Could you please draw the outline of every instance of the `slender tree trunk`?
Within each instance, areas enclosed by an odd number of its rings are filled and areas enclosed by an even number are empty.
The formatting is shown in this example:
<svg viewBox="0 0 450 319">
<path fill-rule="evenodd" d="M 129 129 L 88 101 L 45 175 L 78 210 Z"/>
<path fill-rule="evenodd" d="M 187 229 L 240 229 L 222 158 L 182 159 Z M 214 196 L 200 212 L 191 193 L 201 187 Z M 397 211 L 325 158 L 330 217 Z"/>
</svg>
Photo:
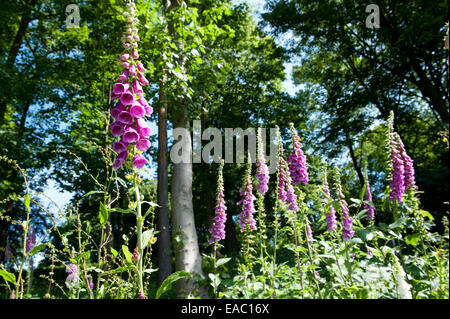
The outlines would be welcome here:
<svg viewBox="0 0 450 319">
<path fill-rule="evenodd" d="M 163 70 L 163 77 L 160 83 L 159 96 L 158 121 L 158 203 L 160 206 L 158 210 L 157 221 L 158 238 L 157 243 L 157 251 L 158 267 L 157 284 L 159 288 L 162 283 L 172 272 L 172 268 L 170 248 L 171 248 L 170 241 L 169 203 L 168 196 L 168 160 L 167 156 L 168 152 L 167 129 L 167 92 L 165 87 L 167 79 L 167 76 Z"/>
<path fill-rule="evenodd" d="M 24 6 L 24 11 L 23 11 L 18 30 L 16 34 L 12 45 L 9 51 L 8 58 L 5 65 L 12 67 L 14 64 L 19 51 L 24 39 L 28 26 L 28 25 L 32 18 L 31 15 L 32 10 L 35 6 L 38 0 L 30 0 L 27 5 Z M 4 119 L 7 108 L 7 104 L 9 103 L 9 98 L 5 96 L 0 97 L 0 127 L 3 123 Z"/>
<path fill-rule="evenodd" d="M 175 263 L 177 271 L 184 270 L 190 272 L 194 277 L 193 279 L 181 279 L 176 282 L 178 295 L 183 296 L 193 293 L 194 285 L 195 275 L 198 274 L 203 277 L 202 264 L 195 224 L 192 197 L 192 160 L 188 162 L 174 163 L 173 168 L 171 191 L 171 196 L 173 228 L 173 234 L 177 240 L 175 251 Z M 173 118 L 173 128 L 183 128 L 189 130 L 189 123 L 187 106 L 185 98 L 177 98 L 174 103 Z M 178 65 L 184 75 L 186 72 L 184 49 L 184 45 L 182 40 L 174 27 L 174 20 L 169 19 L 168 24 L 169 32 L 178 50 Z M 188 135 L 174 141 L 174 144 L 179 143 L 188 159 L 192 159 L 192 141 L 190 134 L 186 134 Z M 198 295 L 205 298 L 208 296 L 206 287 L 199 287 Z M 170 2 L 169 11 L 181 6 L 180 0 Z M 184 84 L 180 86 L 181 96 L 187 96 L 187 88 Z"/>
</svg>

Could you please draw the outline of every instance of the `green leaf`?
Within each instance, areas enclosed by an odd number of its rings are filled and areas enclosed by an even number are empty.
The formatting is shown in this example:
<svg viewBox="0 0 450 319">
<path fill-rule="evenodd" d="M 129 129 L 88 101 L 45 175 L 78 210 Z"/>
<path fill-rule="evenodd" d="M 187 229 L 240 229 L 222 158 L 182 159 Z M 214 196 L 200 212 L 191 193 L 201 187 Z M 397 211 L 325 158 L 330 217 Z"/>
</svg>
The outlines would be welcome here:
<svg viewBox="0 0 450 319">
<path fill-rule="evenodd" d="M 27 193 L 24 198 L 24 204 L 28 210 L 30 207 L 30 198 L 28 193 Z"/>
<path fill-rule="evenodd" d="M 110 250 L 114 257 L 115 257 L 119 254 L 118 253 L 114 248 L 110 247 Z"/>
<path fill-rule="evenodd" d="M 87 193 L 84 195 L 82 196 L 85 197 L 86 197 L 93 194 L 102 194 L 105 192 L 101 191 L 97 191 L 93 190 L 95 191 L 91 191 Z"/>
<path fill-rule="evenodd" d="M 3 269 L 0 269 L 0 276 L 6 281 L 8 281 L 14 284 L 16 280 L 15 275 L 12 273 L 10 273 Z"/>
<path fill-rule="evenodd" d="M 153 229 L 149 229 L 151 230 L 147 230 L 142 233 L 142 249 L 145 249 L 148 244 L 150 239 L 153 235 Z"/>
<path fill-rule="evenodd" d="M 127 214 L 135 214 L 135 212 L 133 210 L 129 209 L 114 208 L 109 210 L 111 212 L 117 212 Z"/>
<path fill-rule="evenodd" d="M 430 220 L 433 221 L 434 219 L 434 217 L 427 211 L 423 210 L 419 210 L 419 212 L 422 217 L 426 217 Z"/>
<path fill-rule="evenodd" d="M 102 226 L 106 225 L 108 218 L 108 212 L 106 208 L 102 202 L 100 202 L 99 215 L 100 223 Z"/>
<path fill-rule="evenodd" d="M 409 245 L 416 246 L 420 240 L 420 233 L 416 233 L 412 234 L 405 236 L 405 242 Z"/>
<path fill-rule="evenodd" d="M 127 246 L 126 245 L 122 245 L 122 250 L 125 256 L 126 260 L 128 263 L 132 263 L 132 255 Z"/>
<path fill-rule="evenodd" d="M 174 273 L 173 273 L 168 277 L 166 278 L 159 288 L 156 293 L 155 299 L 159 299 L 159 298 L 163 293 L 167 291 L 172 287 L 172 283 L 182 278 L 189 277 L 192 275 L 189 272 L 185 271 L 178 271 Z"/>
<path fill-rule="evenodd" d="M 217 259 L 216 266 L 217 267 L 218 267 L 225 264 L 226 263 L 232 259 L 230 258 L 222 258 L 218 260 Z"/>
<path fill-rule="evenodd" d="M 405 224 L 406 218 L 404 217 L 402 217 L 398 219 L 393 223 L 388 226 L 388 227 L 392 229 L 397 228 Z"/>
<path fill-rule="evenodd" d="M 221 279 L 220 279 L 218 274 L 209 273 L 208 276 L 211 280 L 211 285 L 214 287 L 218 287 L 221 281 Z"/>
<path fill-rule="evenodd" d="M 29 253 L 29 255 L 34 255 L 38 252 L 46 248 L 47 244 L 45 243 L 38 245 L 33 247 Z"/>
</svg>

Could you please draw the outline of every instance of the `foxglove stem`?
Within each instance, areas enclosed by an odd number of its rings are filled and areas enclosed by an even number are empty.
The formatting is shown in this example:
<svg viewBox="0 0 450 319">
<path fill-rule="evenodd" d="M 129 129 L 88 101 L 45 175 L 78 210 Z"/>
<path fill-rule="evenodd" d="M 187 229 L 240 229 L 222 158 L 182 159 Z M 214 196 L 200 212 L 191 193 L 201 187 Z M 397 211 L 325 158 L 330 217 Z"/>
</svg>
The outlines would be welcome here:
<svg viewBox="0 0 450 319">
<path fill-rule="evenodd" d="M 308 250 L 308 254 L 311 265 L 313 265 L 313 258 L 312 247 L 312 242 L 308 241 L 308 246 L 307 244 Z M 318 294 L 320 299 L 323 299 L 320 289 L 320 287 L 317 279 L 313 269 L 312 271 L 314 280 Z M 305 218 L 305 222 L 306 220 L 305 227 L 305 236 L 308 238 L 310 230 L 310 227 L 306 215 Z"/>
<path fill-rule="evenodd" d="M 296 228 L 296 224 L 294 220 L 295 214 L 290 211 L 287 212 L 289 221 L 290 221 L 293 233 L 295 247 L 296 249 L 295 253 L 296 255 L 297 269 L 299 274 L 300 280 L 301 290 L 301 295 L 302 299 L 304 297 L 303 292 L 304 288 L 303 281 L 303 274 L 301 269 L 300 258 L 298 248 L 298 242 Z"/>
<path fill-rule="evenodd" d="M 138 179 L 137 172 L 134 172 L 134 183 L 136 202 L 137 206 L 136 213 L 137 235 L 137 243 L 138 251 L 139 255 L 137 265 L 137 276 L 139 292 L 144 294 L 143 283 L 143 259 L 142 236 L 142 231 L 143 221 L 141 209 L 141 201 L 140 197 Z"/>
</svg>

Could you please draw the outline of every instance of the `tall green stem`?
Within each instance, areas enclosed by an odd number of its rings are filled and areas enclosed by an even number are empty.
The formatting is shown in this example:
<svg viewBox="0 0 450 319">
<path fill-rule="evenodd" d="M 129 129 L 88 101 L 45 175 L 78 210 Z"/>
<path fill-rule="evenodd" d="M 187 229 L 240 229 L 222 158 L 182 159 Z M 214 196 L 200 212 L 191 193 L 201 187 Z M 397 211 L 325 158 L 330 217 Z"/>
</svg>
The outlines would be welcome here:
<svg viewBox="0 0 450 319">
<path fill-rule="evenodd" d="M 137 277 L 138 283 L 139 293 L 143 295 L 144 294 L 143 281 L 143 255 L 142 236 L 143 220 L 141 208 L 141 200 L 139 190 L 137 173 L 135 171 L 134 180 L 134 186 L 136 201 L 136 214 L 137 236 L 137 246 L 139 255 L 137 265 Z"/>
</svg>

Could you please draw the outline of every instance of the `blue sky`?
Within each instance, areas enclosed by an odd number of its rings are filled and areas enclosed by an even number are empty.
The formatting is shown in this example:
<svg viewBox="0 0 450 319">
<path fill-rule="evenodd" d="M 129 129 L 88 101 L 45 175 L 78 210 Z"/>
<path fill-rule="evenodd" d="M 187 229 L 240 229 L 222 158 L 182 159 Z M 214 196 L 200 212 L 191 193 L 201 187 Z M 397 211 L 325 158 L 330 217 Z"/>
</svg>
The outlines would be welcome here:
<svg viewBox="0 0 450 319">
<path fill-rule="evenodd" d="M 72 197 L 71 193 L 59 190 L 56 186 L 56 182 L 51 179 L 45 192 L 44 191 L 45 195 L 49 197 L 62 209 L 68 203 Z M 233 4 L 247 3 L 256 21 L 260 21 L 260 13 L 264 11 L 265 0 L 232 0 Z M 285 63 L 285 68 L 287 79 L 283 83 L 283 87 L 289 94 L 294 95 L 298 91 L 300 87 L 294 85 L 291 78 L 292 69 L 293 63 Z M 149 172 L 143 174 L 145 177 L 150 178 L 155 177 L 156 171 L 156 163 L 151 163 Z M 51 211 L 55 212 L 58 210 L 49 200 L 41 196 L 43 203 L 50 206 Z M 153 122 L 149 122 L 150 127 L 152 128 L 153 132 L 157 132 L 157 124 L 154 120 Z M 157 147 L 157 144 L 152 146 Z"/>
</svg>

